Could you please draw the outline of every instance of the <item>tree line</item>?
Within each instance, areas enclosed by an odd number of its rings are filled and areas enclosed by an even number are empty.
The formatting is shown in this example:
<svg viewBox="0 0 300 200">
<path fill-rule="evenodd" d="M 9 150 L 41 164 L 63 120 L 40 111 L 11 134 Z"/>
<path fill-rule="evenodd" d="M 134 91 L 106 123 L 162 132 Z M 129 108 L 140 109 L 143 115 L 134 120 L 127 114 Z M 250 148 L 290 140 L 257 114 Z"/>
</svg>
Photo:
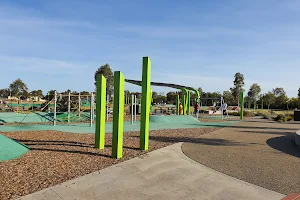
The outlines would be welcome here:
<svg viewBox="0 0 300 200">
<path fill-rule="evenodd" d="M 300 88 L 299 86 L 297 98 L 289 98 L 283 88 L 274 88 L 266 93 L 261 93 L 261 86 L 257 83 L 253 83 L 247 93 L 245 93 L 245 106 L 253 108 L 256 104 L 259 108 L 263 108 L 274 109 L 291 109 L 300 108 Z M 219 98 L 223 97 L 225 102 L 229 105 L 239 105 L 239 96 L 242 91 L 245 91 L 244 86 L 244 75 L 238 72 L 234 75 L 233 86 L 222 93 L 218 92 L 205 92 L 201 87 L 197 88 L 200 94 L 200 99 L 211 98 Z M 35 90 L 29 91 L 27 85 L 19 78 L 11 83 L 8 88 L 0 89 L 0 97 L 6 98 L 9 96 L 14 96 L 21 99 L 26 99 L 32 97 L 38 97 L 46 99 L 52 99 L 54 95 L 54 90 L 49 91 L 45 96 L 42 90 Z M 99 67 L 96 71 L 94 77 L 96 87 L 96 78 L 97 74 L 102 74 L 106 77 L 107 81 L 107 94 L 112 100 L 113 92 L 113 73 L 111 68 L 109 64 L 106 64 Z M 175 104 L 177 95 L 183 96 L 183 91 L 171 91 L 166 94 L 153 91 L 152 95 L 153 99 L 153 103 L 160 103 Z M 75 94 L 87 95 L 90 93 L 88 91 L 84 91 L 80 92 L 68 90 L 62 93 L 67 95 L 68 93 Z M 131 94 L 137 95 L 137 98 L 141 98 L 141 92 L 130 92 L 129 90 L 125 90 L 125 97 L 130 98 Z M 196 99 L 196 95 L 192 91 L 191 96 L 191 100 Z"/>
</svg>

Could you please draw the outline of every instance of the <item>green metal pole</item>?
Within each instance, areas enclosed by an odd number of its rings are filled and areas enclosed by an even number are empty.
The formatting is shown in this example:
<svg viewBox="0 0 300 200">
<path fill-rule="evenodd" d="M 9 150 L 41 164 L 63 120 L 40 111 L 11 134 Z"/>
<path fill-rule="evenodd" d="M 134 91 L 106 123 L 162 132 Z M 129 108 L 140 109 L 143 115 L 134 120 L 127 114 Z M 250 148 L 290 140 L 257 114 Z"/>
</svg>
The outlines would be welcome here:
<svg viewBox="0 0 300 200">
<path fill-rule="evenodd" d="M 254 110 L 256 110 L 256 105 L 257 103 L 255 99 L 254 104 Z"/>
<path fill-rule="evenodd" d="M 105 125 L 106 105 L 106 79 L 103 75 L 99 74 L 98 74 L 96 78 L 96 85 L 97 89 L 96 100 L 96 120 L 95 139 L 95 147 L 99 149 L 104 149 L 105 141 Z"/>
<path fill-rule="evenodd" d="M 187 91 L 187 115 L 190 115 L 190 91 Z"/>
<path fill-rule="evenodd" d="M 261 101 L 261 109 L 264 109 L 263 104 L 263 98 Z"/>
<path fill-rule="evenodd" d="M 119 71 L 115 71 L 114 74 L 114 92 L 113 113 L 113 125 L 112 146 L 112 157 L 115 158 L 122 158 L 123 139 L 124 121 L 124 82 L 124 78 L 123 74 Z"/>
<path fill-rule="evenodd" d="M 140 137 L 140 149 L 143 150 L 148 150 L 149 130 L 150 107 L 151 102 L 149 96 L 150 96 L 151 88 L 151 61 L 149 57 L 143 57 L 142 81 L 142 93 L 141 108 Z"/>
<path fill-rule="evenodd" d="M 180 103 L 179 95 L 177 95 L 176 98 L 176 115 L 177 115 L 181 114 L 179 112 L 179 101 Z"/>
<path fill-rule="evenodd" d="M 183 95 L 182 102 L 183 111 L 183 115 L 186 115 L 186 104 L 185 106 L 186 102 L 186 97 L 187 96 Z"/>
<path fill-rule="evenodd" d="M 243 90 L 240 94 L 240 119 L 243 120 L 244 106 L 244 94 Z"/>
<path fill-rule="evenodd" d="M 183 115 L 187 115 L 188 107 L 188 90 L 184 88 L 182 90 L 184 94 L 183 99 Z"/>
<path fill-rule="evenodd" d="M 133 119 L 134 115 L 133 112 L 134 114 L 134 94 L 131 94 L 131 102 L 130 106 L 131 112 L 131 124 L 133 124 L 134 118 Z"/>
</svg>

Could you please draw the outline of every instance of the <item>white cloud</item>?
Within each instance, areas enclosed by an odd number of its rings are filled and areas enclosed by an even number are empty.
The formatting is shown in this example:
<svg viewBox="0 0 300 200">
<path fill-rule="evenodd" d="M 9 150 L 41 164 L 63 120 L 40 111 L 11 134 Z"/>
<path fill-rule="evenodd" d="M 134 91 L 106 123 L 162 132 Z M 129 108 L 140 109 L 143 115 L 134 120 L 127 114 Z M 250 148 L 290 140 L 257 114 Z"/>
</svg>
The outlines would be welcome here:
<svg viewBox="0 0 300 200">
<path fill-rule="evenodd" d="M 6 56 L 1 55 L 3 56 L 0 56 L 0 62 L 2 66 L 5 66 L 5 68 L 13 71 L 20 72 L 24 71 L 29 72 L 45 73 L 49 74 L 66 73 L 76 73 L 76 69 L 81 69 L 83 66 L 76 64 L 60 60 L 54 60 L 41 58 L 29 57 Z"/>
</svg>

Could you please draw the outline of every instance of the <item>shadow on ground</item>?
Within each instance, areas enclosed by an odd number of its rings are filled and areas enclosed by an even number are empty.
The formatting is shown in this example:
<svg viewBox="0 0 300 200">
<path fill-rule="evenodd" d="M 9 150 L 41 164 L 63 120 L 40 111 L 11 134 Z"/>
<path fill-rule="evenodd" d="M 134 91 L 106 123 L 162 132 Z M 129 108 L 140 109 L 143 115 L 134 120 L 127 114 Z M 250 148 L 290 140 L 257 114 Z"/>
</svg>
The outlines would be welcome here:
<svg viewBox="0 0 300 200">
<path fill-rule="evenodd" d="M 242 146 L 249 145 L 245 143 L 241 143 L 228 140 L 221 139 L 197 138 L 180 137 L 176 137 L 158 136 L 149 136 L 150 140 L 152 140 L 162 142 L 169 142 L 173 143 L 180 142 L 194 143 L 207 145 L 222 146 Z M 132 136 L 135 137 L 140 137 L 138 136 Z"/>
<path fill-rule="evenodd" d="M 277 132 L 274 130 L 275 131 L 270 130 L 272 131 L 268 131 L 262 130 L 263 131 L 255 130 L 240 130 L 240 132 L 248 133 L 263 134 L 267 134 L 282 135 L 286 135 L 293 134 L 296 132 L 294 131 L 289 131 L 281 132 Z"/>
<path fill-rule="evenodd" d="M 266 143 L 271 147 L 284 153 L 300 158 L 300 148 L 295 144 L 294 137 L 296 137 L 292 134 L 291 134 L 283 136 L 272 138 L 267 140 Z"/>
<path fill-rule="evenodd" d="M 101 154 L 97 153 L 93 153 L 78 151 L 69 150 L 57 149 L 50 149 L 42 147 L 37 148 L 36 146 L 59 146 L 74 147 L 93 148 L 94 148 L 94 144 L 90 144 L 86 143 L 69 141 L 60 141 L 62 140 L 56 141 L 50 140 L 46 141 L 42 140 L 19 140 L 15 139 L 15 141 L 16 141 L 23 145 L 23 144 L 30 148 L 30 150 L 52 151 L 60 152 L 77 153 L 82 154 L 95 155 L 107 157 L 106 155 Z M 135 150 L 139 150 L 139 148 L 131 147 L 127 146 L 123 146 L 123 148 L 128 149 Z M 112 145 L 107 144 L 106 143 L 105 148 L 110 147 L 112 147 Z"/>
</svg>

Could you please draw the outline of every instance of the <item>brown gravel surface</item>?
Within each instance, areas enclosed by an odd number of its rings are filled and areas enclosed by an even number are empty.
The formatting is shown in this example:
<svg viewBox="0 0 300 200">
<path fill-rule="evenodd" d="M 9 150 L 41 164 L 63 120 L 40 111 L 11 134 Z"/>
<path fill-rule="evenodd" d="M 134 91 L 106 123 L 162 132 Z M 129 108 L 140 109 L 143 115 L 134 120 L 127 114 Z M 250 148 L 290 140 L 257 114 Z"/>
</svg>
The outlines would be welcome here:
<svg viewBox="0 0 300 200">
<path fill-rule="evenodd" d="M 28 131 L 26 132 L 14 132 L 0 133 L 6 136 L 16 140 L 26 145 L 31 149 L 28 153 L 21 157 L 10 161 L 4 161 L 0 163 L 0 199 L 2 200 L 15 198 L 41 190 L 48 187 L 104 168 L 140 155 L 146 153 L 139 150 L 139 132 L 130 132 L 124 134 L 124 141 L 123 158 L 119 160 L 110 158 L 111 154 L 111 134 L 106 134 L 106 146 L 105 150 L 98 150 L 93 148 L 94 138 L 94 134 L 82 134 L 66 133 L 54 131 Z M 177 142 L 188 142 L 200 137 L 204 134 L 217 130 L 219 128 L 202 128 L 198 129 L 184 129 L 151 131 L 149 145 L 150 151 L 164 147 Z"/>
<path fill-rule="evenodd" d="M 260 186 L 283 194 L 294 193 L 300 193 L 300 149 L 294 144 L 294 134 L 296 130 L 300 130 L 300 124 L 294 123 L 289 124 L 279 123 L 275 123 L 271 121 L 256 118 L 248 119 L 231 127 L 225 128 L 203 136 L 201 138 L 197 138 L 193 141 L 182 145 L 182 150 L 187 156 L 200 163 L 221 172 L 240 179 Z"/>
</svg>

